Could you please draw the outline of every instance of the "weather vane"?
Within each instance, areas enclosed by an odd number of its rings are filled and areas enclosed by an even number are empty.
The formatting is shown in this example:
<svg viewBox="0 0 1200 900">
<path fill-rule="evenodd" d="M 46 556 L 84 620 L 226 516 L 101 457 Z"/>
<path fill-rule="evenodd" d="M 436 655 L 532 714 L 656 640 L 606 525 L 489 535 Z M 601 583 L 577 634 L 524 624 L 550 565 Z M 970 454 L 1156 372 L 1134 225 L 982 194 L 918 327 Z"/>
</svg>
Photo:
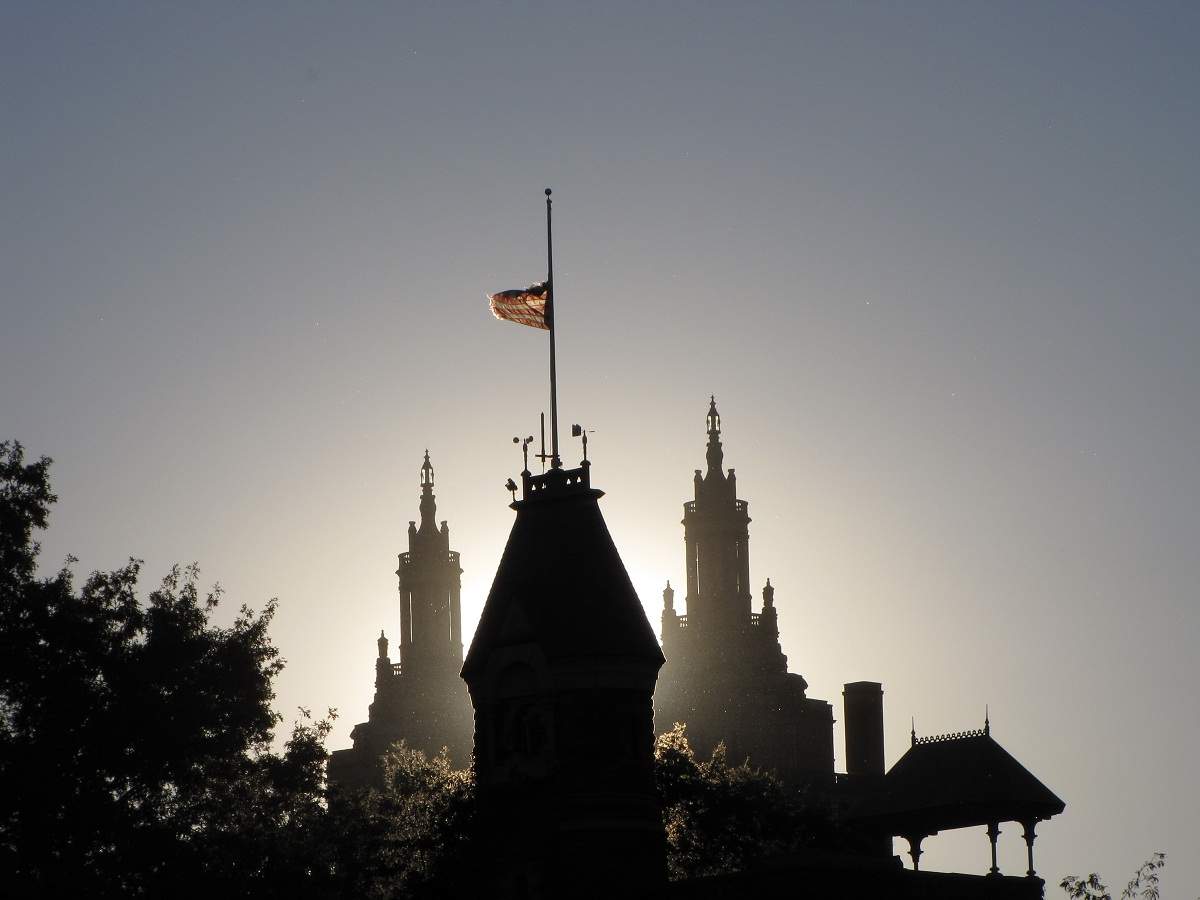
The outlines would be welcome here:
<svg viewBox="0 0 1200 900">
<path fill-rule="evenodd" d="M 528 460 L 529 456 L 528 449 L 529 444 L 533 442 L 533 437 L 529 436 L 523 439 L 515 435 L 512 439 L 513 444 L 519 443 L 522 445 L 523 461 L 523 472 L 528 474 Z"/>
<path fill-rule="evenodd" d="M 587 444 L 588 440 L 587 435 L 594 432 L 584 429 L 580 424 L 573 424 L 571 433 L 573 437 L 582 437 L 583 459 L 583 465 L 589 465 L 587 454 Z"/>
</svg>

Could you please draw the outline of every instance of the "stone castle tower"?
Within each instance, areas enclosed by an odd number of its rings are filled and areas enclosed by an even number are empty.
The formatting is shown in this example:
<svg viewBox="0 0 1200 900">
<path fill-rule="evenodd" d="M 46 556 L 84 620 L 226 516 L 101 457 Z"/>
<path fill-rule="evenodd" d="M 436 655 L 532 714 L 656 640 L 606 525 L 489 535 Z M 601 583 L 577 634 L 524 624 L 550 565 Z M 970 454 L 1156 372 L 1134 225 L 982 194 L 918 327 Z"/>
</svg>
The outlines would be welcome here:
<svg viewBox="0 0 1200 900">
<path fill-rule="evenodd" d="M 450 549 L 448 522 L 437 525 L 433 469 L 427 450 L 420 472 L 420 523 L 409 521 L 408 551 L 400 554 L 398 567 L 400 610 L 399 663 L 393 663 L 388 655 L 389 641 L 382 630 L 378 639 L 374 699 L 369 708 L 368 721 L 356 725 L 352 732 L 353 748 L 333 752 L 328 768 L 330 781 L 354 787 L 372 784 L 379 778 L 378 759 L 392 743 L 400 740 L 431 755 L 447 747 L 457 767 L 470 765 L 472 745 L 471 706 L 459 673 L 463 658 L 460 603 L 460 555 Z"/>
<path fill-rule="evenodd" d="M 807 683 L 801 675 L 787 672 L 787 659 L 781 650 L 774 591 L 768 579 L 762 591 L 762 610 L 754 612 L 750 583 L 748 502 L 737 498 L 735 470 L 724 470 L 720 415 L 712 397 L 707 417 L 707 471 L 694 470 L 694 499 L 684 504 L 686 560 L 686 615 L 676 612 L 674 591 L 669 582 L 663 594 L 662 645 L 667 660 L 655 698 L 656 732 L 666 731 L 676 722 L 686 722 L 691 745 L 706 756 L 719 741 L 725 741 L 731 760 L 739 762 L 748 756 L 754 765 L 774 770 L 790 781 L 833 772 L 833 721 L 831 704 L 806 697 Z"/>
<path fill-rule="evenodd" d="M 666 884 L 665 837 L 653 780 L 653 689 L 664 657 L 598 507 L 602 492 L 591 488 L 588 462 L 575 470 L 552 469 L 539 477 L 522 472 L 522 499 L 511 504 L 517 515 L 463 668 L 475 711 L 475 762 L 482 833 L 488 836 L 481 871 L 498 898 L 598 898 L 642 896 Z"/>
</svg>

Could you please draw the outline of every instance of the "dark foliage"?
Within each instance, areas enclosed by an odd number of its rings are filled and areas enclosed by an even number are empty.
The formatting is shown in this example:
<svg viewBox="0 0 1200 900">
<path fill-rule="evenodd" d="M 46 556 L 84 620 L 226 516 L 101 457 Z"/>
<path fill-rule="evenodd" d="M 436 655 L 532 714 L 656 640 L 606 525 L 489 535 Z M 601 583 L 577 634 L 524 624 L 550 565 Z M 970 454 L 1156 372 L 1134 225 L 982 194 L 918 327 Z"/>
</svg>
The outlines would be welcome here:
<svg viewBox="0 0 1200 900">
<path fill-rule="evenodd" d="M 1159 900 L 1160 895 L 1159 880 L 1159 872 L 1165 864 L 1165 852 L 1155 852 L 1140 867 L 1120 895 L 1120 900 Z M 1060 886 L 1072 900 L 1112 900 L 1110 890 L 1095 872 L 1085 877 L 1069 875 L 1060 882 Z"/>
<path fill-rule="evenodd" d="M 220 593 L 199 590 L 197 568 L 175 569 L 143 600 L 137 596 L 140 563 L 135 560 L 111 573 L 94 573 L 78 588 L 68 565 L 51 578 L 37 579 L 34 530 L 45 527 L 51 503 L 47 458 L 26 464 L 20 443 L 0 443 L 0 799 L 0 878 L 11 896 L 160 896 L 218 891 L 239 896 L 311 893 L 329 874 L 313 871 L 314 850 L 322 846 L 324 739 L 330 724 L 302 718 L 281 752 L 273 752 L 272 680 L 283 665 L 267 634 L 275 604 L 257 614 L 244 607 L 231 626 L 219 628 L 209 620 Z"/>
<path fill-rule="evenodd" d="M 679 723 L 658 738 L 655 749 L 655 780 L 664 811 L 670 878 L 676 879 L 733 872 L 743 869 L 758 859 L 788 854 L 804 848 L 836 846 L 839 839 L 829 808 L 786 786 L 772 774 L 753 767 L 748 760 L 734 766 L 728 762 L 724 745 L 718 745 L 709 761 L 698 761 L 687 740 L 685 726 Z"/>
<path fill-rule="evenodd" d="M 335 791 L 330 799 L 327 849 L 332 870 L 340 873 L 339 884 L 345 896 L 390 900 L 470 896 L 476 874 L 472 851 L 476 826 L 474 780 L 471 771 L 453 769 L 446 750 L 431 759 L 421 751 L 408 748 L 402 742 L 393 746 L 384 759 L 385 788 L 344 794 Z"/>
</svg>

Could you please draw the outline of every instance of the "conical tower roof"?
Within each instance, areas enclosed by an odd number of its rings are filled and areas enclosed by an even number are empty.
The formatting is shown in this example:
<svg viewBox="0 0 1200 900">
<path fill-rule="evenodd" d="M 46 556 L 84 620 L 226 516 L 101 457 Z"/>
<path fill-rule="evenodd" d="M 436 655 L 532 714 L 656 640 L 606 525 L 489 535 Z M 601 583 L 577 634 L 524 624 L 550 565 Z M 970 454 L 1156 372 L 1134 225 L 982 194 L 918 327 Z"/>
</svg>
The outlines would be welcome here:
<svg viewBox="0 0 1200 900">
<path fill-rule="evenodd" d="M 500 647 L 526 643 L 537 643 L 550 664 L 577 658 L 614 657 L 659 668 L 665 660 L 596 501 L 604 494 L 590 487 L 589 466 L 573 470 L 556 469 L 538 477 L 523 472 L 523 500 L 512 503 L 517 515 L 461 673 L 466 680 L 482 671 L 490 652 Z"/>
</svg>

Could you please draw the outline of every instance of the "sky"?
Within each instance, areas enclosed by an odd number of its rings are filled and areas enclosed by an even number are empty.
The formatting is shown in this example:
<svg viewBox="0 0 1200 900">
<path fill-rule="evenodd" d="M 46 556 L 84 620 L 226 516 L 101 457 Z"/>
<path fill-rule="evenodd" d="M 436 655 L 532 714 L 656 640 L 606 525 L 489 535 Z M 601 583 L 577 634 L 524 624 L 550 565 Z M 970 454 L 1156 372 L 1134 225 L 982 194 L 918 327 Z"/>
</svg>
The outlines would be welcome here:
<svg viewBox="0 0 1200 900">
<path fill-rule="evenodd" d="M 1036 867 L 1050 881 L 1095 870 L 1120 886 L 1153 850 L 1166 850 L 1165 897 L 1200 894 L 1198 776 L 1200 444 L 1199 7 L 1186 4 L 409 3 L 91 4 L 8 2 L 0 15 L 0 434 L 52 459 L 58 502 L 42 550 L 47 572 L 74 553 L 80 574 L 143 558 L 147 592 L 174 562 L 194 562 L 227 592 L 219 617 L 280 598 L 272 634 L 287 661 L 275 702 L 287 722 L 300 706 L 339 711 L 331 746 L 346 746 L 371 697 L 376 634 L 399 627 L 394 567 L 417 509 L 421 455 L 428 446 L 436 470 L 438 509 L 462 558 L 465 632 L 473 630 L 513 517 L 504 483 L 522 467 L 511 436 L 532 434 L 547 403 L 545 333 L 493 320 L 483 295 L 544 278 L 543 187 L 554 187 L 560 419 L 585 424 L 606 519 L 656 629 L 665 579 L 683 580 L 682 505 L 703 462 L 708 394 L 718 397 L 726 458 L 751 509 L 751 579 L 772 580 L 788 664 L 840 713 L 843 682 L 883 681 L 889 765 L 907 749 L 911 720 L 921 736 L 981 727 L 986 703 L 994 737 L 1067 802 L 1066 814 L 1040 826 Z M 922 866 L 986 872 L 988 839 L 979 829 L 929 838 Z M 1001 869 L 1025 872 L 1018 826 L 1000 836 Z"/>
</svg>

